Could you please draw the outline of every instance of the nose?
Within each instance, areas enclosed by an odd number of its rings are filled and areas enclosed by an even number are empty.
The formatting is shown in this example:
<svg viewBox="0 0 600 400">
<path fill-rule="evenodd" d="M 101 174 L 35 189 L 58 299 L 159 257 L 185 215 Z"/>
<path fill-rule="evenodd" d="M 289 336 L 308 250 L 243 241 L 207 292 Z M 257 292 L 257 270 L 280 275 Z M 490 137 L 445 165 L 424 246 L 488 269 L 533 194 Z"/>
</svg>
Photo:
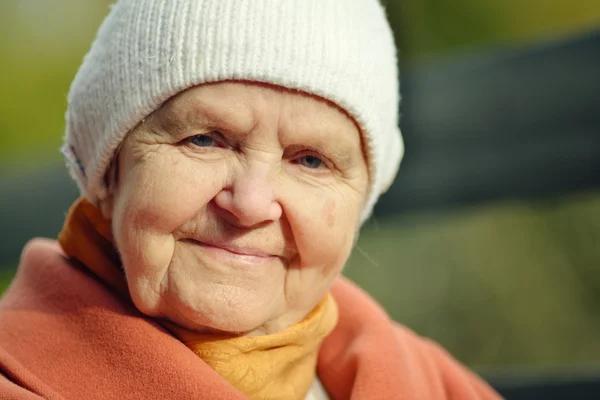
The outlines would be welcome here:
<svg viewBox="0 0 600 400">
<path fill-rule="evenodd" d="M 274 221 L 280 218 L 282 214 L 282 208 L 275 195 L 276 174 L 273 170 L 273 167 L 265 163 L 257 163 L 252 165 L 248 165 L 234 177 L 232 184 L 220 191 L 216 196 L 214 200 L 218 207 L 228 212 L 228 218 L 233 219 L 231 222 L 239 226 L 248 227 L 254 226 L 269 221 Z"/>
</svg>

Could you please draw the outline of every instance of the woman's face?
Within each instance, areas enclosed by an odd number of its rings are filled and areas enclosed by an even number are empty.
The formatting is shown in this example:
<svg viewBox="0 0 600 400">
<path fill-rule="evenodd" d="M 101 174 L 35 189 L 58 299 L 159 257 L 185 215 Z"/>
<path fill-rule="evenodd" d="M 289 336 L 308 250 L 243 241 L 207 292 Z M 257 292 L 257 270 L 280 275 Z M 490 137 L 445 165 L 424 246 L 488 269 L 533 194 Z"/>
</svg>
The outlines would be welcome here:
<svg viewBox="0 0 600 400">
<path fill-rule="evenodd" d="M 115 241 L 121 255 L 131 296 L 137 308 L 147 315 L 165 318 L 188 328 L 200 331 L 224 331 L 248 334 L 266 334 L 281 330 L 301 320 L 324 296 L 348 257 L 357 231 L 358 220 L 367 191 L 368 177 L 359 131 L 351 119 L 336 107 L 308 95 L 256 84 L 226 82 L 201 86 L 185 91 L 166 103 L 127 137 L 119 154 L 118 173 L 113 196 L 104 206 L 106 216 L 112 218 Z"/>
</svg>

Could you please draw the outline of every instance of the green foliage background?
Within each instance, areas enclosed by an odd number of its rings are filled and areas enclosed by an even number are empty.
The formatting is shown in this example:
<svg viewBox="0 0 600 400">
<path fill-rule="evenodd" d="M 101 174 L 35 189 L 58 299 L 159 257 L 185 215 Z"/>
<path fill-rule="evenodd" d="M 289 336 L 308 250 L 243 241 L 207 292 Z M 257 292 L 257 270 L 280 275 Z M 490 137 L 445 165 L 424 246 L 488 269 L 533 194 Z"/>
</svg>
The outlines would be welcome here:
<svg viewBox="0 0 600 400">
<path fill-rule="evenodd" d="M 528 364 L 550 368 L 566 364 L 600 361 L 600 270 L 600 195 L 589 194 L 537 202 L 504 202 L 467 209 L 415 214 L 371 221 L 363 233 L 345 272 L 379 300 L 395 319 L 440 342 L 460 359 L 471 365 L 503 365 Z M 0 3 L 0 89 L 0 169 L 11 174 L 60 162 L 59 149 L 64 123 L 63 117 L 69 85 L 109 4 L 107 0 L 84 1 L 6 0 Z M 559 0 L 454 0 L 386 0 L 388 13 L 393 24 L 404 63 L 435 63 L 462 53 L 515 44 L 529 43 L 600 26 L 600 1 L 580 0 L 575 4 Z M 13 273 L 0 270 L 0 293 L 8 283 Z"/>
<path fill-rule="evenodd" d="M 12 274 L 7 272 L 4 272 L 0 274 L 0 293 L 5 291 L 4 290 L 8 287 L 11 277 L 12 279 Z"/>
</svg>

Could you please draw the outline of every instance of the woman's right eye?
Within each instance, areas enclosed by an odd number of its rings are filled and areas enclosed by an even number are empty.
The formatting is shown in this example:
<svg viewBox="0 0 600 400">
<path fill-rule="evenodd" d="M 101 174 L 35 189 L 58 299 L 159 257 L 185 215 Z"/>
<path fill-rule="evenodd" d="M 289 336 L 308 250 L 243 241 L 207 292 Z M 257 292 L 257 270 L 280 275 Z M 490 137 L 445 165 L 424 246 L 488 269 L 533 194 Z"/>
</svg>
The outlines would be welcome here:
<svg viewBox="0 0 600 400">
<path fill-rule="evenodd" d="M 211 136 L 210 135 L 202 134 L 198 134 L 200 135 L 195 135 L 189 138 L 189 142 L 198 147 L 211 147 L 218 146 L 219 142 Z"/>
</svg>

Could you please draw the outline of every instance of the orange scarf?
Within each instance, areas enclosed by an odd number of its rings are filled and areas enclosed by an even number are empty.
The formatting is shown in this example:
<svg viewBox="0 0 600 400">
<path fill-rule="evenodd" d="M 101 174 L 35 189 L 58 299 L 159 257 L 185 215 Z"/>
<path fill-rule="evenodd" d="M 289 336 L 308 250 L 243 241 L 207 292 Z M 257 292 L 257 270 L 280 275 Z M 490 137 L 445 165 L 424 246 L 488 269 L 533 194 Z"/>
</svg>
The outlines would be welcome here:
<svg viewBox="0 0 600 400">
<path fill-rule="evenodd" d="M 338 312 L 336 304 L 331 295 L 327 295 L 319 305 L 301 322 L 283 331 L 266 336 L 223 338 L 194 332 L 170 323 L 160 323 L 220 375 L 243 393 L 253 399 L 271 399 L 275 398 L 296 399 L 304 399 L 315 377 L 318 352 L 322 342 L 334 329 L 338 319 Z M 100 211 L 85 199 L 80 199 L 72 206 L 59 237 L 59 242 L 65 253 L 91 271 L 110 287 L 123 296 L 129 298 L 127 285 L 118 254 L 113 243 L 110 221 L 105 220 Z"/>
</svg>

